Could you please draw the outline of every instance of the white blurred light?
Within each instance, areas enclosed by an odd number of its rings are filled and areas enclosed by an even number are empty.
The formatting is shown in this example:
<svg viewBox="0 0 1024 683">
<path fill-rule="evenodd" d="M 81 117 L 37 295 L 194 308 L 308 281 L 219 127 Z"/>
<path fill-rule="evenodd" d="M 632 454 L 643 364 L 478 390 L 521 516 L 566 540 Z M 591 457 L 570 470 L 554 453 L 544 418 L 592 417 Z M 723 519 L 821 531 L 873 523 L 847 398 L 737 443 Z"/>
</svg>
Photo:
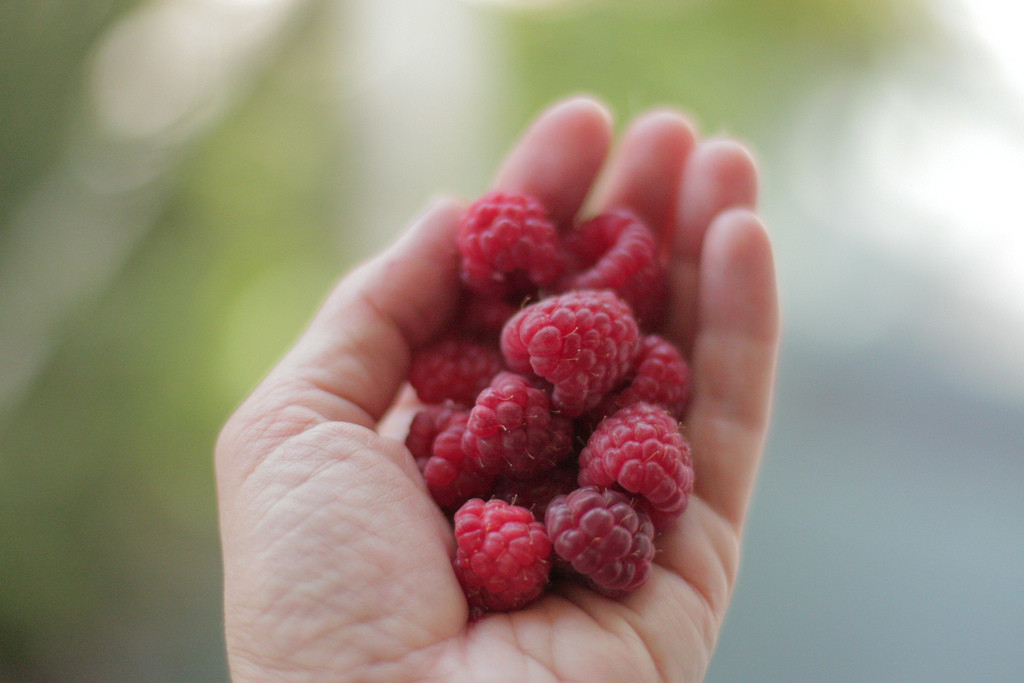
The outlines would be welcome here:
<svg viewBox="0 0 1024 683">
<path fill-rule="evenodd" d="M 574 2 L 579 3 L 586 0 L 464 0 L 464 1 L 477 4 L 494 5 L 514 7 L 537 7 L 561 5 L 569 4 Z"/>
<path fill-rule="evenodd" d="M 854 247 L 837 254 L 827 239 L 820 243 L 824 251 L 793 265 L 791 295 L 799 300 L 797 325 L 809 338 L 854 349 L 913 331 L 922 334 L 914 342 L 920 350 L 928 346 L 945 373 L 981 392 L 1019 399 L 1024 393 L 1024 359 L 1019 348 L 1024 332 L 1024 219 L 1019 207 L 1024 170 L 1024 84 L 1023 41 L 1010 40 L 1009 35 L 1023 25 L 1015 5 L 977 0 L 961 0 L 946 16 L 952 41 L 940 52 L 907 50 L 887 68 L 888 79 L 838 80 L 815 93 L 793 125 L 796 178 L 793 190 L 801 211 L 823 227 L 842 233 L 839 243 Z M 918 273 L 921 288 L 906 285 Z M 885 264 L 898 264 L 891 273 L 885 269 Z M 875 273 L 864 266 L 883 266 Z"/>
<path fill-rule="evenodd" d="M 936 260 L 984 299 L 1020 321 L 1024 320 L 1024 217 L 1019 211 L 1019 195 L 1024 173 L 1024 78 L 1024 44 L 1019 35 L 1024 26 L 1024 4 L 999 0 L 961 0 L 947 14 L 948 27 L 979 48 L 989 62 L 979 61 L 969 76 L 975 99 L 934 98 L 891 89 L 875 100 L 876 106 L 867 113 L 862 142 L 875 174 L 881 179 L 878 189 L 927 220 L 904 224 L 873 235 L 891 248 L 912 249 L 906 256 Z"/>
<path fill-rule="evenodd" d="M 973 112 L 935 102 L 916 102 L 892 91 L 865 113 L 860 143 L 868 162 L 875 196 L 885 197 L 884 205 L 906 208 L 915 218 L 895 222 L 892 217 L 879 216 L 860 227 L 864 235 L 908 258 L 934 262 L 985 298 L 1024 319 L 1024 219 L 1018 210 L 1021 182 L 1024 177 L 1024 136 L 986 118 L 982 112 Z"/>
<path fill-rule="evenodd" d="M 288 11 L 298 0 L 158 0 L 142 6 L 122 19 L 105 37 L 94 58 L 92 78 L 92 94 L 98 121 L 110 132 L 131 139 L 171 136 L 180 139 L 204 125 L 222 111 L 236 78 L 282 23 Z"/>
<path fill-rule="evenodd" d="M 475 11 L 459 0 L 440 0 L 422 3 L 403 0 L 354 0 L 344 4 L 345 40 L 341 69 L 352 133 L 359 146 L 352 160 L 361 166 L 352 175 L 350 190 L 357 192 L 360 200 L 345 208 L 352 213 L 339 221 L 339 225 L 359 225 L 345 235 L 347 248 L 367 254 L 379 248 L 422 207 L 423 198 L 464 187 L 470 177 L 476 181 L 490 172 L 477 166 L 490 144 L 486 124 L 507 91 L 512 89 L 509 75 L 495 58 L 502 46 Z"/>
<path fill-rule="evenodd" d="M 282 0 L 207 0 L 208 5 L 219 5 L 230 8 L 234 7 L 246 9 L 253 9 L 260 10 L 272 8 L 273 6 L 282 4 Z"/>
<path fill-rule="evenodd" d="M 107 37 L 96 58 L 93 90 L 100 120 L 111 129 L 128 137 L 143 138 L 163 133 L 182 123 L 199 110 L 213 91 L 211 86 L 219 80 L 218 37 L 215 28 L 187 6 L 180 3 L 167 3 L 160 6 L 153 6 L 123 20 Z"/>
<path fill-rule="evenodd" d="M 1021 33 L 1024 28 L 1024 4 L 1011 0 L 962 0 L 963 6 L 973 31 L 977 34 L 992 56 L 1006 80 L 1020 99 L 1024 102 L 1024 42 L 1021 38 Z"/>
<path fill-rule="evenodd" d="M 904 172 L 900 188 L 904 199 L 933 217 L 929 224 L 947 226 L 947 233 L 938 237 L 944 241 L 946 250 L 970 268 L 976 281 L 994 298 L 1007 298 L 1002 304 L 1016 307 L 1024 314 L 1024 218 L 1019 211 L 1019 200 L 1024 174 L 1024 138 L 993 127 L 979 126 L 976 122 L 939 119 L 929 122 L 928 138 L 909 150 L 899 167 Z"/>
</svg>

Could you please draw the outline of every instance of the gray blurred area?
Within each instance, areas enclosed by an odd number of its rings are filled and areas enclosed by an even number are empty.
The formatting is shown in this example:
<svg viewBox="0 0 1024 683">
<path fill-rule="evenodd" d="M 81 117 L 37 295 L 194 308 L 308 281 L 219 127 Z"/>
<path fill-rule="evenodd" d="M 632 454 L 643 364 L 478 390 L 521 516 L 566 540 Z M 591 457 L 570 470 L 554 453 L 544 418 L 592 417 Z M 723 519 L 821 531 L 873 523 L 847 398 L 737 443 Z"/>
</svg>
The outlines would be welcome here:
<svg viewBox="0 0 1024 683">
<path fill-rule="evenodd" d="M 620 123 L 648 107 L 669 104 L 690 112 L 704 135 L 732 135 L 751 145 L 761 162 L 763 210 L 777 253 L 784 331 L 773 424 L 748 522 L 740 579 L 708 681 L 1024 681 L 1024 266 L 1024 223 L 1018 207 L 1024 168 L 1024 54 L 1012 27 L 1022 25 L 1021 9 L 998 0 L 585 1 L 443 0 L 16 0 L 0 3 L 0 679 L 7 681 L 225 681 L 220 609 L 220 569 L 211 452 L 220 424 L 295 337 L 337 275 L 388 241 L 436 193 L 480 194 L 510 143 L 539 108 L 571 92 L 590 92 L 610 103 Z"/>
</svg>

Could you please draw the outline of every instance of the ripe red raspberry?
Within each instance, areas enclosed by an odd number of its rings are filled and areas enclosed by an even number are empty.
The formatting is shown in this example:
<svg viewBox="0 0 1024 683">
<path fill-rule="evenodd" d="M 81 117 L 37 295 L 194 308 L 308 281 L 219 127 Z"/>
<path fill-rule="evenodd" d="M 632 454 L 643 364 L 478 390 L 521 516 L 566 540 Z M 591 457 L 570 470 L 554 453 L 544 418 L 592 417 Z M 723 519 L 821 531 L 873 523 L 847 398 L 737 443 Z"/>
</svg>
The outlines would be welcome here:
<svg viewBox="0 0 1024 683">
<path fill-rule="evenodd" d="M 431 457 L 422 462 L 422 472 L 432 497 L 439 507 L 449 511 L 454 510 L 471 498 L 489 495 L 493 485 L 494 475 L 481 470 L 476 460 L 465 453 L 462 447 L 462 441 L 469 415 L 468 411 L 454 412 L 433 441 Z"/>
<path fill-rule="evenodd" d="M 468 413 L 469 407 L 450 401 L 444 403 L 429 405 L 423 407 L 416 413 L 411 422 L 405 442 L 406 446 L 422 470 L 427 460 L 432 454 L 433 444 L 436 437 L 448 424 L 455 413 L 460 412 Z"/>
<path fill-rule="evenodd" d="M 466 502 L 454 515 L 454 528 L 457 546 L 454 568 L 472 610 L 506 611 L 519 609 L 540 596 L 549 581 L 551 544 L 543 524 L 537 521 L 529 510 L 496 499 L 485 502 L 479 499 L 473 499 Z"/>
<path fill-rule="evenodd" d="M 456 242 L 461 254 L 461 273 L 463 281 L 470 289 L 498 296 L 551 283 L 560 275 L 562 268 L 561 250 L 555 226 L 547 217 L 545 209 L 537 200 L 525 195 L 494 192 L 486 195 L 469 206 L 459 222 Z"/>
<path fill-rule="evenodd" d="M 491 495 L 507 502 L 527 508 L 540 520 L 544 519 L 547 506 L 555 496 L 568 494 L 577 488 L 578 468 L 574 463 L 563 463 L 549 471 L 544 472 L 529 479 L 517 479 L 507 476 L 501 476 L 495 481 Z"/>
<path fill-rule="evenodd" d="M 637 321 L 646 329 L 653 329 L 662 321 L 667 301 L 667 273 L 659 259 L 657 242 L 650 228 L 629 210 L 620 209 L 599 215 L 581 224 L 567 234 L 564 243 L 566 249 L 576 261 L 577 272 L 565 278 L 561 285 L 562 290 L 585 289 L 611 289 L 617 292 L 632 308 Z"/>
<path fill-rule="evenodd" d="M 570 419 L 552 412 L 548 395 L 544 390 L 533 386 L 528 378 L 509 372 L 501 372 L 479 395 L 471 411 L 463 442 L 465 452 L 477 458 L 483 470 L 494 473 L 504 473 L 520 478 L 529 477 L 550 469 L 571 455 L 573 446 L 573 425 Z"/>
<path fill-rule="evenodd" d="M 504 299 L 471 292 L 466 297 L 458 322 L 459 328 L 463 333 L 478 338 L 494 340 L 496 344 L 504 325 L 518 310 L 518 304 L 514 304 Z"/>
<path fill-rule="evenodd" d="M 494 346 L 458 336 L 448 336 L 413 353 L 408 378 L 421 401 L 428 404 L 438 403 L 450 399 L 461 403 L 472 404 L 478 394 L 504 366 L 502 355 Z"/>
<path fill-rule="evenodd" d="M 657 335 L 647 335 L 640 340 L 634 371 L 628 379 L 628 384 L 617 393 L 608 395 L 592 412 L 595 422 L 632 403 L 643 401 L 660 405 L 678 420 L 682 420 L 689 400 L 691 387 L 689 367 L 677 347 L 664 338 Z"/>
<path fill-rule="evenodd" d="M 614 490 L 600 490 L 589 485 L 552 500 L 546 511 L 545 523 L 556 557 L 568 563 L 574 571 L 586 577 L 595 589 L 606 595 L 617 597 L 639 588 L 648 579 L 655 550 L 653 541 L 654 529 L 646 513 L 632 507 L 624 494 Z"/>
<path fill-rule="evenodd" d="M 594 407 L 631 369 L 637 349 L 639 334 L 637 324 L 627 304 L 611 291 L 580 290 L 551 297 L 525 308 L 509 320 L 502 332 L 501 348 L 509 368 L 518 372 L 533 372 L 553 384 L 552 401 L 554 407 L 571 417 L 575 417 Z"/>
<path fill-rule="evenodd" d="M 678 422 L 662 407 L 644 402 L 629 405 L 603 420 L 594 431 L 579 456 L 580 469 L 579 486 L 593 485 L 602 488 L 617 485 L 626 491 L 643 497 L 649 506 L 665 514 L 664 519 L 681 515 L 685 510 L 695 480 L 689 447 L 679 430 Z"/>
</svg>

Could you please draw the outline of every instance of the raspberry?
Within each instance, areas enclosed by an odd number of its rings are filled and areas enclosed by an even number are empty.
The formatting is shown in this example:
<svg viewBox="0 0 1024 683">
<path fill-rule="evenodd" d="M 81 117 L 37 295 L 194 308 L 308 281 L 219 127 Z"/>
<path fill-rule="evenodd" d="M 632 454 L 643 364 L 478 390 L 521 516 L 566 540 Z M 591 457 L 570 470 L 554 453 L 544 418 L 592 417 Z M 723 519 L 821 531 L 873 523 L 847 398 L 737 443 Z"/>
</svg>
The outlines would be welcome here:
<svg viewBox="0 0 1024 683">
<path fill-rule="evenodd" d="M 555 226 L 547 217 L 544 207 L 530 196 L 495 192 L 484 196 L 469 206 L 459 222 L 456 242 L 461 254 L 461 273 L 463 281 L 472 290 L 499 296 L 528 289 L 530 285 L 548 285 L 560 275 L 562 268 L 561 250 Z"/>
<path fill-rule="evenodd" d="M 566 236 L 565 247 L 580 265 L 579 271 L 564 279 L 560 287 L 564 290 L 613 288 L 631 307 L 638 322 L 646 329 L 654 329 L 662 320 L 667 300 L 667 274 L 659 259 L 655 236 L 645 223 L 628 210 L 620 209 L 597 216 L 580 225 Z"/>
<path fill-rule="evenodd" d="M 470 292 L 465 301 L 459 321 L 459 328 L 466 334 L 481 338 L 497 340 L 504 325 L 518 310 L 518 306 L 503 299 Z"/>
<path fill-rule="evenodd" d="M 517 479 L 502 475 L 495 481 L 491 495 L 505 501 L 531 510 L 537 519 L 543 519 L 547 506 L 555 496 L 567 494 L 577 488 L 578 466 L 567 466 L 563 463 L 551 470 L 527 479 Z"/>
<path fill-rule="evenodd" d="M 445 401 L 444 403 L 425 406 L 416 413 L 411 422 L 405 442 L 407 448 L 422 469 L 426 461 L 432 454 L 433 444 L 436 437 L 448 424 L 455 412 L 463 412 L 468 413 L 469 408 L 451 401 Z"/>
<path fill-rule="evenodd" d="M 553 384 L 552 404 L 569 417 L 575 417 L 594 407 L 631 369 L 637 349 L 639 333 L 637 325 L 627 304 L 611 291 L 582 290 L 551 297 L 526 307 L 506 323 L 501 339 L 501 348 L 510 369 L 519 372 L 532 371 Z"/>
<path fill-rule="evenodd" d="M 422 473 L 434 500 L 444 510 L 453 510 L 471 498 L 489 495 L 495 476 L 481 469 L 476 459 L 467 455 L 462 446 L 462 441 L 470 414 L 466 412 L 455 412 L 437 435 L 432 444 L 432 455 L 422 464 Z"/>
<path fill-rule="evenodd" d="M 450 399 L 461 403 L 472 404 L 478 394 L 503 367 L 503 357 L 495 347 L 463 337 L 449 336 L 435 343 L 417 350 L 412 357 L 408 377 L 420 400 L 427 404 L 438 403 Z"/>
<path fill-rule="evenodd" d="M 594 588 L 605 595 L 617 597 L 639 588 L 648 578 L 655 549 L 653 543 L 654 529 L 646 513 L 633 508 L 624 494 L 614 490 L 600 490 L 589 485 L 552 500 L 546 511 L 545 523 L 556 557 L 568 563 L 574 571 L 586 577 Z"/>
<path fill-rule="evenodd" d="M 629 492 L 643 497 L 647 505 L 664 514 L 661 519 L 666 520 L 684 512 L 695 481 L 689 447 L 679 430 L 677 421 L 662 407 L 644 402 L 629 405 L 603 420 L 594 431 L 579 456 L 580 469 L 579 486 L 593 485 L 602 488 L 617 485 Z"/>
<path fill-rule="evenodd" d="M 635 369 L 626 387 L 616 394 L 609 395 L 593 412 L 597 421 L 625 406 L 640 401 L 659 404 L 678 420 L 682 420 L 690 396 L 690 374 L 688 365 L 677 348 L 671 342 L 657 335 L 647 335 L 641 339 L 635 363 Z"/>
<path fill-rule="evenodd" d="M 649 517 L 656 532 L 666 530 L 670 524 L 680 517 L 680 514 L 671 513 L 667 513 L 654 508 L 642 498 L 636 498 L 631 501 L 636 508 L 645 511 Z"/>
<path fill-rule="evenodd" d="M 537 521 L 529 510 L 497 500 L 470 499 L 454 514 L 454 528 L 457 546 L 454 568 L 472 610 L 508 611 L 521 608 L 541 595 L 547 584 L 551 565 L 551 544 L 543 524 Z"/>
<path fill-rule="evenodd" d="M 539 202 L 526 195 L 494 192 L 471 204 L 460 218 L 455 241 L 460 255 L 461 309 L 443 339 L 412 354 L 408 380 L 425 406 L 412 420 L 406 442 L 438 507 L 453 515 L 457 550 L 452 564 L 474 618 L 485 612 L 521 609 L 544 593 L 552 567 L 567 571 L 607 597 L 620 597 L 646 583 L 652 570 L 655 531 L 668 525 L 686 510 L 694 479 L 690 449 L 679 429 L 690 395 L 689 369 L 680 351 L 664 338 L 647 332 L 657 328 L 666 314 L 668 282 L 655 233 L 625 208 L 596 216 L 562 236 Z"/>
<path fill-rule="evenodd" d="M 479 395 L 471 411 L 463 441 L 463 449 L 477 458 L 482 470 L 494 473 L 504 472 L 516 477 L 529 477 L 550 469 L 573 453 L 573 422 L 564 416 L 552 413 L 548 396 L 545 391 L 532 385 L 527 378 L 510 372 L 501 372 Z"/>
</svg>

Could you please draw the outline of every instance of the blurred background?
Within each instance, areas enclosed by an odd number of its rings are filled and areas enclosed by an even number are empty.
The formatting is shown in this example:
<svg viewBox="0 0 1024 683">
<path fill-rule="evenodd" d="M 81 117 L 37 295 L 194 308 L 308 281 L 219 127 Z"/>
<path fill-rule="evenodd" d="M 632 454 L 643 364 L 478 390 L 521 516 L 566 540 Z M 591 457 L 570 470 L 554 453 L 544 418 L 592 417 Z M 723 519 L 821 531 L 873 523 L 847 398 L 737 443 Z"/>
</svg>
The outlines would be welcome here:
<svg viewBox="0 0 1024 683">
<path fill-rule="evenodd" d="M 1024 681 L 1024 222 L 1019 206 L 1024 183 L 1024 22 L 1019 4 L 997 0 L 574 0 L 5 0 L 0 3 L 0 681 L 225 681 L 221 624 L 219 548 L 210 452 L 220 424 L 295 337 L 337 275 L 384 244 L 438 192 L 479 195 L 511 142 L 540 108 L 569 93 L 590 92 L 610 103 L 620 123 L 649 106 L 671 104 L 691 113 L 704 135 L 734 135 L 756 150 L 763 175 L 763 211 L 777 247 L 785 333 L 773 428 L 749 522 L 741 579 L 708 679 L 712 681 Z"/>
</svg>

